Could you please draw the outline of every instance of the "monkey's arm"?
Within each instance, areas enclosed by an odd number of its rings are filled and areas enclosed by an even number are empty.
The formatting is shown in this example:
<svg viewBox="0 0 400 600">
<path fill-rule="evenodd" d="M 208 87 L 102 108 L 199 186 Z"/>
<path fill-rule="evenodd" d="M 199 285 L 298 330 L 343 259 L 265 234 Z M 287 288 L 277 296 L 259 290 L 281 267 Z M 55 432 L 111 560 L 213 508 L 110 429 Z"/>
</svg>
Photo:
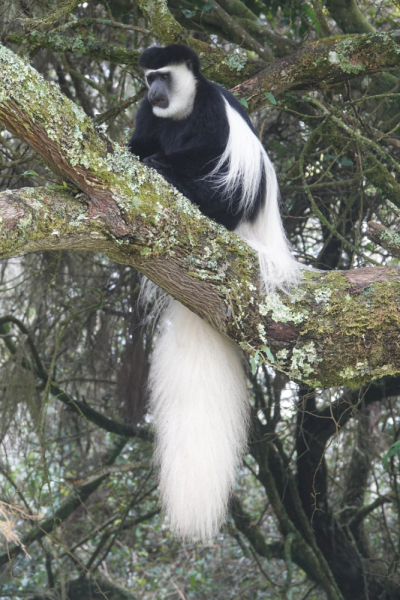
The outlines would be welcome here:
<svg viewBox="0 0 400 600">
<path fill-rule="evenodd" d="M 155 142 L 147 137 L 140 135 L 140 132 L 137 133 L 135 128 L 135 131 L 130 140 L 128 144 L 128 147 L 131 152 L 139 157 L 142 162 L 145 162 L 149 156 L 154 155 L 157 151 L 157 147 Z M 147 166 L 151 166 L 150 164 Z"/>
<path fill-rule="evenodd" d="M 161 174 L 167 173 L 172 170 L 172 165 L 168 160 L 165 155 L 160 152 L 154 153 L 156 154 L 149 155 L 142 159 L 142 162 L 147 166 L 155 169 Z"/>
<path fill-rule="evenodd" d="M 194 177 L 204 177 L 212 171 L 224 150 L 223 146 L 218 147 L 209 143 L 203 145 L 197 144 L 195 147 L 191 146 L 180 150 L 176 152 L 163 153 L 162 151 L 157 151 L 141 160 L 144 164 L 157 170 L 162 174 L 169 172 L 179 178 L 189 173 Z"/>
<path fill-rule="evenodd" d="M 152 114 L 151 107 L 146 97 L 139 108 L 136 118 L 136 124 L 135 129 L 128 144 L 128 147 L 131 152 L 139 157 L 142 162 L 148 157 L 157 153 L 160 149 L 160 145 L 154 133 L 154 118 Z"/>
</svg>

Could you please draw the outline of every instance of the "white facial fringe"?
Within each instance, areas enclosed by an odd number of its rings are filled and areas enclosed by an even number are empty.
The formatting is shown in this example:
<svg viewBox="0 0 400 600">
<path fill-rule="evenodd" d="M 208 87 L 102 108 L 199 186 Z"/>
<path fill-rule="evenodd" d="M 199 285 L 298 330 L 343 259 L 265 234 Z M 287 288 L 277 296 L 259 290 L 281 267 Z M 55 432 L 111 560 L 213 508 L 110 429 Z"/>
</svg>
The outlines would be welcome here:
<svg viewBox="0 0 400 600">
<path fill-rule="evenodd" d="M 157 117 L 166 118 L 171 118 L 175 120 L 181 120 L 188 116 L 192 111 L 196 92 L 197 81 L 192 72 L 185 64 L 175 64 L 155 70 L 146 70 L 145 73 L 146 76 L 151 73 L 171 73 L 171 87 L 169 97 L 169 103 L 168 107 L 164 108 L 153 106 L 153 112 Z"/>
<path fill-rule="evenodd" d="M 229 498 L 235 482 L 236 472 L 246 447 L 248 416 L 247 384 L 238 346 L 217 332 L 196 315 L 175 300 L 171 301 L 163 316 L 160 335 L 153 353 L 150 374 L 151 408 L 156 435 L 155 461 L 160 466 L 160 488 L 162 504 L 166 514 L 168 527 L 180 538 L 208 542 L 215 536 L 226 517 Z"/>
</svg>

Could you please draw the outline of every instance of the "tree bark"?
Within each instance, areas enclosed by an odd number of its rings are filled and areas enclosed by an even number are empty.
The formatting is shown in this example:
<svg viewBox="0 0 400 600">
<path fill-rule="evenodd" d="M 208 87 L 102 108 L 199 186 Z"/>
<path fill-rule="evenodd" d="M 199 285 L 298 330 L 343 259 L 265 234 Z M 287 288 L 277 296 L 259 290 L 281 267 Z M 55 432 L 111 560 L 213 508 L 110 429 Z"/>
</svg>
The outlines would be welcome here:
<svg viewBox="0 0 400 600">
<path fill-rule="evenodd" d="M 257 110 L 267 103 L 266 92 L 271 92 L 275 97 L 291 90 L 315 90 L 321 88 L 326 89 L 333 85 L 350 80 L 357 76 L 370 74 L 400 66 L 400 33 L 385 33 L 342 36 L 322 39 L 314 43 L 303 47 L 296 52 L 275 62 L 260 73 L 235 87 L 232 91 L 247 99 L 250 111 Z"/>
<path fill-rule="evenodd" d="M 3 192 L 0 197 L 0 256 L 16 256 L 23 253 L 46 249 L 76 248 L 103 251 L 115 261 L 134 266 L 222 333 L 240 343 L 245 350 L 295 379 L 313 386 L 354 385 L 400 371 L 400 349 L 398 345 L 400 272 L 393 268 L 369 268 L 346 272 L 305 272 L 303 284 L 290 295 L 274 294 L 267 297 L 260 295 L 257 257 L 241 239 L 206 218 L 154 171 L 149 170 L 99 132 L 81 109 L 40 77 L 38 73 L 9 50 L 0 45 L 0 122 L 39 153 L 54 172 L 83 194 L 73 198 L 64 193 L 45 188 Z"/>
</svg>

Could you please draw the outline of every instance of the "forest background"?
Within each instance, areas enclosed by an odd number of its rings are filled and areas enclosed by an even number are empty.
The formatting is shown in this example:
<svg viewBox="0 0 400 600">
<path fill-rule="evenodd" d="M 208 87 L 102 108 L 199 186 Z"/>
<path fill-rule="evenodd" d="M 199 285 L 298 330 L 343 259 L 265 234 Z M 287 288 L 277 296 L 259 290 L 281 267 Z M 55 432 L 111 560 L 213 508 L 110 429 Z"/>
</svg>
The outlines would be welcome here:
<svg viewBox="0 0 400 600">
<path fill-rule="evenodd" d="M 400 81 L 400 4 L 395 0 L 218 0 L 103 0 L 4 0 L 0 5 L 0 552 L 0 598 L 83 600 L 189 599 L 392 600 L 400 598 L 400 376 L 400 276 L 397 266 L 400 255 Z M 204 75 L 232 90 L 247 110 L 279 176 L 284 224 L 298 260 L 317 269 L 292 296 L 276 295 L 266 300 L 257 291 L 257 259 L 245 245 L 204 218 L 161 179 L 124 152 L 145 87 L 137 59 L 148 45 L 185 42 L 200 54 Z M 248 356 L 252 412 L 251 440 L 232 501 L 229 520 L 211 547 L 179 542 L 171 536 L 159 510 L 156 474 L 152 467 L 151 415 L 146 412 L 146 381 L 156 322 L 145 326 L 143 312 L 137 304 L 141 271 L 241 345 Z"/>
</svg>

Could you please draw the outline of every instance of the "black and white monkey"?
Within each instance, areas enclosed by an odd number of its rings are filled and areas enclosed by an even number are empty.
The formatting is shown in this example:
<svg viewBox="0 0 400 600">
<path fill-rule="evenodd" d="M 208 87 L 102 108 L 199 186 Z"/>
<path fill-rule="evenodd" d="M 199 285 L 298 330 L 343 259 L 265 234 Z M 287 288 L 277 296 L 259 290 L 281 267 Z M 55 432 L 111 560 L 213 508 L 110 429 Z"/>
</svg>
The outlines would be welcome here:
<svg viewBox="0 0 400 600">
<path fill-rule="evenodd" d="M 151 47 L 140 56 L 139 64 L 143 69 L 149 90 L 138 111 L 135 130 L 128 147 L 142 162 L 158 171 L 206 215 L 241 236 L 258 252 L 262 287 L 267 294 L 279 288 L 287 289 L 299 279 L 299 266 L 292 256 L 283 228 L 278 205 L 278 189 L 275 171 L 242 106 L 231 93 L 202 76 L 198 55 L 186 45 L 174 44 L 163 48 Z M 163 313 L 159 335 L 152 357 L 149 382 L 150 403 L 156 435 L 156 460 L 160 468 L 160 489 L 163 507 L 173 532 L 183 538 L 207 541 L 214 537 L 226 516 L 228 503 L 235 481 L 235 473 L 245 451 L 248 426 L 248 396 L 246 378 L 239 348 L 177 301 L 171 299 Z"/>
</svg>

